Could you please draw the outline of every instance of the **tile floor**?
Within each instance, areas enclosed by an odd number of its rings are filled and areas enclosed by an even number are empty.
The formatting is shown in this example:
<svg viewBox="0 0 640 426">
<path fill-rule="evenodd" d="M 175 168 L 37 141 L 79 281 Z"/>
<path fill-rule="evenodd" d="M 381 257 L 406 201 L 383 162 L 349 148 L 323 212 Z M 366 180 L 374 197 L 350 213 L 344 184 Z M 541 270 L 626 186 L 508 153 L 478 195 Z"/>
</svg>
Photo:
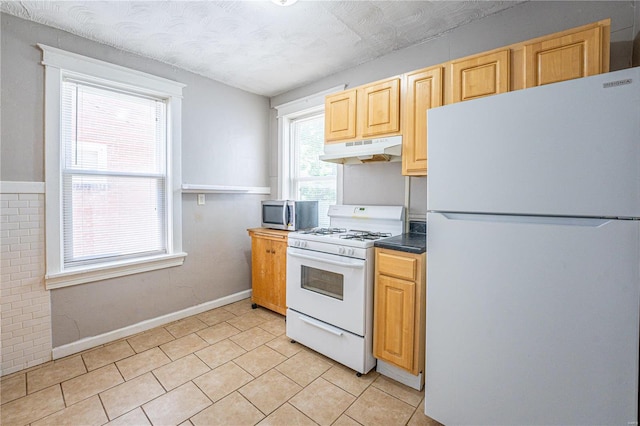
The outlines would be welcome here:
<svg viewBox="0 0 640 426">
<path fill-rule="evenodd" d="M 252 310 L 249 298 L 241 301 L 156 328 L 88 351 L 3 377 L 0 388 L 2 425 L 179 425 L 183 426 L 222 425 L 439 425 L 423 414 L 424 391 L 419 392 L 373 372 L 358 378 L 353 371 L 297 343 L 292 343 L 285 335 L 284 317 L 262 308 Z"/>
</svg>

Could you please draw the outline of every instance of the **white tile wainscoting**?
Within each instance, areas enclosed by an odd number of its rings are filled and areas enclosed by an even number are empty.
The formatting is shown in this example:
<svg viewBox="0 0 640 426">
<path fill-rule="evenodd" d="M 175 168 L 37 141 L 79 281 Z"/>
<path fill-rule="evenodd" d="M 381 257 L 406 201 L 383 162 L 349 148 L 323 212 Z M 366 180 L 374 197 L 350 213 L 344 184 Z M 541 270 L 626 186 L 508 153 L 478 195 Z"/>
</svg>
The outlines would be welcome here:
<svg viewBox="0 0 640 426">
<path fill-rule="evenodd" d="M 1 182 L 0 187 L 0 286 L 1 350 L 0 375 L 4 375 L 50 361 L 52 356 L 51 317 L 50 294 L 44 287 L 44 184 L 39 182 Z"/>
<path fill-rule="evenodd" d="M 45 289 L 45 207 L 44 182 L 18 182 L 0 181 L 0 376 L 4 376 L 122 338 L 193 315 L 250 297 L 251 291 L 247 290 L 154 318 L 58 347 L 53 348 L 50 291 Z"/>
</svg>

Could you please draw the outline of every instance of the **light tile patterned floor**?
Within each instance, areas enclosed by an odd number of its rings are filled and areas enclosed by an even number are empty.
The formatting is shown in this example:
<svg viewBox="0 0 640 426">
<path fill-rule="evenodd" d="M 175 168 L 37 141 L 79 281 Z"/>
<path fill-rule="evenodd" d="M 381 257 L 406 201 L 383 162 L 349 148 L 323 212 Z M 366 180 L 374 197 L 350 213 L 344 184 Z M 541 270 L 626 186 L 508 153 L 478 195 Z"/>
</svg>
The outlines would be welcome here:
<svg viewBox="0 0 640 426">
<path fill-rule="evenodd" d="M 3 377 L 0 388 L 2 425 L 178 425 L 185 426 L 216 425 L 439 425 L 423 414 L 424 394 L 373 372 L 358 378 L 351 370 L 297 343 L 292 343 L 285 335 L 284 317 L 262 308 L 252 310 L 249 298 L 241 301 L 191 317 L 75 355 Z"/>
</svg>

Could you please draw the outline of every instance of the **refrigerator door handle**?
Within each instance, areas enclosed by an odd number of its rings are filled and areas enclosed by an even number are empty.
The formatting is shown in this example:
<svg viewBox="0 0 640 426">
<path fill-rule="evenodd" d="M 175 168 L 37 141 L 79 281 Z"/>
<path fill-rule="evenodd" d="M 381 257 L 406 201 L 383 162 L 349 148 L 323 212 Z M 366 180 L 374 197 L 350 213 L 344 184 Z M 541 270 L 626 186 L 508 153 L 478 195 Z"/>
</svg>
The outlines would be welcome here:
<svg viewBox="0 0 640 426">
<path fill-rule="evenodd" d="M 544 225 L 579 226 L 594 228 L 604 226 L 612 221 L 612 219 L 602 218 L 589 218 L 567 217 L 543 216 L 504 215 L 489 214 L 459 213 L 440 212 L 440 214 L 449 220 L 477 221 L 486 222 L 516 223 L 521 224 Z"/>
</svg>

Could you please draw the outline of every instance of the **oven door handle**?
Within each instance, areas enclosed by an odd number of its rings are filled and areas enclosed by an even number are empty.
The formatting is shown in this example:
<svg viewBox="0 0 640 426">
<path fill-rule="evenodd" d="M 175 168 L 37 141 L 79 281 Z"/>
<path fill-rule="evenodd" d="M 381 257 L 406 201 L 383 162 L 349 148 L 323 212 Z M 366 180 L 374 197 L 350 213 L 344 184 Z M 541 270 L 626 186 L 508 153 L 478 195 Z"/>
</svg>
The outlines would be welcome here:
<svg viewBox="0 0 640 426">
<path fill-rule="evenodd" d="M 337 266 L 351 268 L 356 269 L 360 269 L 364 268 L 364 263 L 360 264 L 342 263 L 344 262 L 335 261 L 322 258 L 323 259 L 319 259 L 315 257 L 303 255 L 289 251 L 288 254 L 290 256 L 307 260 L 316 261 L 325 263 Z"/>
<path fill-rule="evenodd" d="M 324 331 L 328 332 L 337 336 L 342 336 L 343 332 L 340 330 L 333 327 L 331 327 L 318 321 L 306 317 L 300 316 L 299 315 L 298 319 L 310 325 L 320 329 Z"/>
</svg>

